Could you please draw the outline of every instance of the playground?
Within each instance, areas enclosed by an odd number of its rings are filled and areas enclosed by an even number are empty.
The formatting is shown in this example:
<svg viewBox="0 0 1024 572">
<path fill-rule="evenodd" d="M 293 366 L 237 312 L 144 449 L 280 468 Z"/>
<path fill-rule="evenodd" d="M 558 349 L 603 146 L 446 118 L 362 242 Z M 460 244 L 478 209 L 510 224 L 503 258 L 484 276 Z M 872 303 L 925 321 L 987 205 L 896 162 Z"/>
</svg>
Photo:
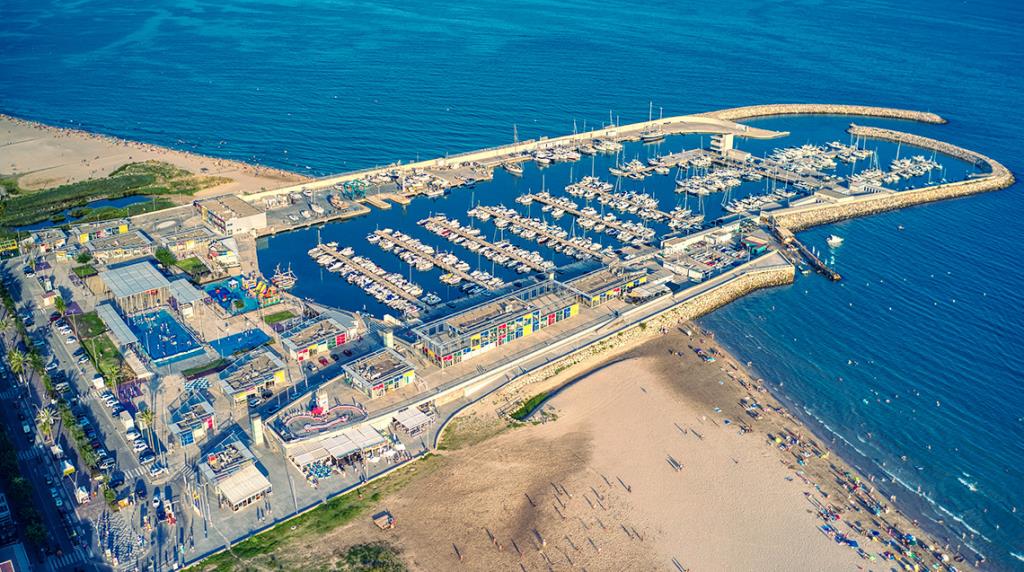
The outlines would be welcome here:
<svg viewBox="0 0 1024 572">
<path fill-rule="evenodd" d="M 138 339 L 142 348 L 155 364 L 163 365 L 201 354 L 203 350 L 199 342 L 179 323 L 165 310 L 160 310 L 153 312 L 135 315 L 124 320 Z"/>
<path fill-rule="evenodd" d="M 236 315 L 271 306 L 281 301 L 279 289 L 261 276 L 254 274 L 233 277 L 209 284 L 203 290 L 224 310 L 232 315 Z"/>
</svg>

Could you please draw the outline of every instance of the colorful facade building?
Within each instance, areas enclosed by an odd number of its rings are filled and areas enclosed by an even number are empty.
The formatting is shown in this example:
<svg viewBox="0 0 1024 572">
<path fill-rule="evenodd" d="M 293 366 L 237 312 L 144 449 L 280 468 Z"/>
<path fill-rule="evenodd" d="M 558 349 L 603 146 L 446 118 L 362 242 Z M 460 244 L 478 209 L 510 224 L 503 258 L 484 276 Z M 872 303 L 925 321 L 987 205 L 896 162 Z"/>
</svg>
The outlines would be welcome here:
<svg viewBox="0 0 1024 572">
<path fill-rule="evenodd" d="M 286 381 L 286 367 L 278 355 L 268 348 L 262 347 L 244 354 L 227 368 L 216 374 L 222 391 L 230 399 L 237 403 L 243 402 L 250 397 L 259 396 L 263 391 L 272 390 L 273 386 L 284 385 Z"/>
<path fill-rule="evenodd" d="M 215 412 L 208 400 L 201 393 L 195 392 L 183 393 L 170 407 L 171 419 L 171 428 L 182 446 L 200 443 L 213 434 L 215 427 Z"/>
<path fill-rule="evenodd" d="M 356 325 L 354 321 L 347 325 L 332 317 L 321 315 L 303 322 L 281 334 L 281 341 L 288 357 L 300 362 L 320 356 L 326 356 L 335 348 L 344 344 L 353 339 L 356 334 Z"/>
<path fill-rule="evenodd" d="M 411 364 L 394 349 L 386 347 L 344 365 L 343 368 L 351 385 L 355 388 L 365 393 L 370 399 L 381 397 L 389 392 L 411 384 L 415 381 L 415 370 Z"/>
<path fill-rule="evenodd" d="M 544 328 L 573 317 L 579 313 L 580 305 L 577 294 L 560 282 L 550 279 L 508 295 L 413 329 L 424 355 L 439 367 L 447 367 L 520 338 L 527 337 Z"/>
<path fill-rule="evenodd" d="M 130 222 L 126 219 L 111 220 L 77 225 L 71 229 L 70 234 L 74 242 L 83 245 L 97 239 L 128 233 L 131 227 Z"/>
</svg>

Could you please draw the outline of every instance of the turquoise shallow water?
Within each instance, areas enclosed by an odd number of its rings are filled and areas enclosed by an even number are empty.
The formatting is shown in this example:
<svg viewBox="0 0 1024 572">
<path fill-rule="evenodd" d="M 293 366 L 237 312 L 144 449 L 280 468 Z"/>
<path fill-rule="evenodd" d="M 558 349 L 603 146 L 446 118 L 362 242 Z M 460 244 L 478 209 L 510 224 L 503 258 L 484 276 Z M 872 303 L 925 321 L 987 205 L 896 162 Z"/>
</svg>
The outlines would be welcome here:
<svg viewBox="0 0 1024 572">
<path fill-rule="evenodd" d="M 1022 8 L 1013 2 L 739 2 L 701 5 L 572 2 L 374 3 L 303 1 L 118 3 L 107 0 L 68 2 L 9 0 L 0 6 L 0 112 L 216 155 L 318 174 L 508 143 L 515 122 L 522 138 L 566 132 L 606 120 L 610 109 L 624 121 L 645 119 L 649 100 L 671 114 L 774 101 L 830 101 L 899 106 L 937 111 L 951 120 L 946 126 L 904 125 L 907 129 L 983 151 L 1021 173 L 1019 104 L 1024 94 Z M 739 355 L 749 360 L 811 419 L 862 453 L 857 461 L 876 476 L 897 479 L 892 492 L 914 502 L 922 518 L 943 519 L 952 538 L 962 535 L 999 569 L 1024 568 L 1024 502 L 1021 498 L 1024 416 L 1020 242 L 1024 217 L 1019 185 L 1007 191 L 858 220 L 806 233 L 807 240 L 822 247 L 824 235 L 836 231 L 848 240 L 834 256 L 847 280 L 838 286 L 810 276 L 794 285 L 749 297 L 704 319 Z M 793 137 L 819 142 L 839 137 L 825 120 L 801 121 Z M 343 294 L 342 303 L 360 304 L 353 294 Z M 287 238 L 305 246 L 310 238 Z"/>
</svg>

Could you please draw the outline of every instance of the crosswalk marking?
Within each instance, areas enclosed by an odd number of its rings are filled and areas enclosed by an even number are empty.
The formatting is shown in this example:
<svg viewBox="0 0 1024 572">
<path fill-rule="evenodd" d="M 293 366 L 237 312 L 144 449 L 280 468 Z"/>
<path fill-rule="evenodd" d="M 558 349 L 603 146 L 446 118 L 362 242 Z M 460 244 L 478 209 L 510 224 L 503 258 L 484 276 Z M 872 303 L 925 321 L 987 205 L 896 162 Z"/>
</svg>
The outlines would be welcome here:
<svg viewBox="0 0 1024 572">
<path fill-rule="evenodd" d="M 64 554 L 60 556 L 52 556 L 47 559 L 45 567 L 46 570 L 55 572 L 72 567 L 87 560 L 88 556 L 82 547 L 76 546 L 72 552 Z"/>
<path fill-rule="evenodd" d="M 27 450 L 19 451 L 17 454 L 18 459 L 22 461 L 29 461 L 39 457 L 41 451 L 37 448 L 33 448 Z"/>
</svg>

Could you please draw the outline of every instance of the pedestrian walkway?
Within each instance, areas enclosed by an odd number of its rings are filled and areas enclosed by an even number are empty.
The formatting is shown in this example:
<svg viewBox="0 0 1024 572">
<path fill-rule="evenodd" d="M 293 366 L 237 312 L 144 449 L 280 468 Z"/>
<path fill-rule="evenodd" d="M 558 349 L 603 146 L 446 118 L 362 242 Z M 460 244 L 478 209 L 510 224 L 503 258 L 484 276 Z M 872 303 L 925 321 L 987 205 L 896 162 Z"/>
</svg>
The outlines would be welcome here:
<svg viewBox="0 0 1024 572">
<path fill-rule="evenodd" d="M 89 556 L 84 548 L 77 545 L 73 551 L 59 556 L 52 556 L 47 559 L 44 566 L 44 570 L 55 572 L 62 570 L 81 568 L 80 564 L 86 562 Z"/>
</svg>

